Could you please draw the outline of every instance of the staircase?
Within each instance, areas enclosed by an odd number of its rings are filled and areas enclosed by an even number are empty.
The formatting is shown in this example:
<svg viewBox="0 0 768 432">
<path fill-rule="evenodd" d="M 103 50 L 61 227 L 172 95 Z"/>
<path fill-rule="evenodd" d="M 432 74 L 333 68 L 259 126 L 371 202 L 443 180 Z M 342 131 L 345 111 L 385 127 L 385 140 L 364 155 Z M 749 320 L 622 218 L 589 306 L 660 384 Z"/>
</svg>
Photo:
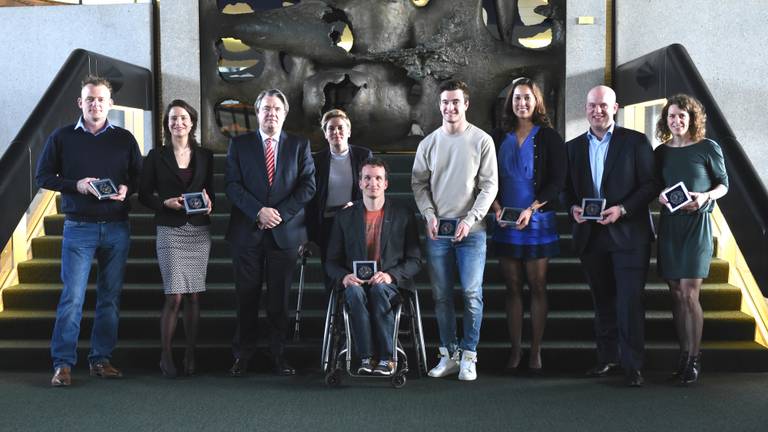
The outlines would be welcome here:
<svg viewBox="0 0 768 432">
<path fill-rule="evenodd" d="M 33 259 L 18 265 L 20 284 L 3 290 L 4 312 L 0 312 L 0 369 L 50 369 L 49 345 L 60 289 L 60 256 L 63 215 L 53 215 L 45 219 L 45 236 L 32 240 Z M 134 194 L 131 198 L 132 209 L 131 220 L 132 241 L 122 298 L 119 340 L 113 359 L 115 364 L 125 369 L 156 369 L 159 356 L 159 317 L 163 299 L 161 278 L 155 256 L 153 215 L 140 204 Z M 575 372 L 585 370 L 595 362 L 591 297 L 582 274 L 579 261 L 571 251 L 567 215 L 558 214 L 562 256 L 550 262 L 548 294 L 550 310 L 542 355 L 547 370 Z M 740 289 L 728 284 L 728 263 L 714 258 L 710 275 L 702 289 L 701 300 L 705 313 L 703 353 L 705 370 L 736 371 L 768 371 L 768 350 L 754 342 L 755 324 L 751 317 L 739 311 L 741 300 Z M 231 364 L 230 342 L 235 328 L 235 299 L 230 249 L 224 238 L 230 205 L 224 193 L 224 155 L 217 155 L 215 180 L 217 196 L 212 228 L 213 242 L 208 272 L 208 291 L 201 296 L 201 317 L 197 362 L 200 372 L 223 373 Z M 678 350 L 670 311 L 671 301 L 665 284 L 657 276 L 654 256 L 645 293 L 646 317 L 646 369 L 667 370 L 676 365 Z M 485 311 L 480 343 L 478 368 L 481 372 L 499 370 L 507 360 L 508 350 L 503 284 L 496 260 L 489 246 L 484 289 Z M 310 258 L 307 267 L 300 342 L 290 342 L 287 349 L 290 361 L 299 368 L 318 369 L 327 298 L 322 285 L 319 258 Z M 391 167 L 389 198 L 413 203 L 410 191 L 410 173 L 413 155 L 384 155 Z M 427 272 L 423 270 L 417 277 L 428 356 L 431 362 L 437 343 L 437 331 Z M 95 287 L 89 284 L 78 351 L 80 368 L 86 363 L 95 299 Z M 183 346 L 183 326 L 180 322 L 177 332 L 177 364 L 181 358 Z M 266 362 L 266 356 L 259 356 L 253 369 Z M 461 308 L 460 293 L 456 291 L 457 308 Z M 298 287 L 298 267 L 293 288 Z M 295 288 L 290 305 L 295 305 Z M 527 327 L 523 337 L 531 333 Z M 90 281 L 95 281 L 93 270 Z"/>
</svg>

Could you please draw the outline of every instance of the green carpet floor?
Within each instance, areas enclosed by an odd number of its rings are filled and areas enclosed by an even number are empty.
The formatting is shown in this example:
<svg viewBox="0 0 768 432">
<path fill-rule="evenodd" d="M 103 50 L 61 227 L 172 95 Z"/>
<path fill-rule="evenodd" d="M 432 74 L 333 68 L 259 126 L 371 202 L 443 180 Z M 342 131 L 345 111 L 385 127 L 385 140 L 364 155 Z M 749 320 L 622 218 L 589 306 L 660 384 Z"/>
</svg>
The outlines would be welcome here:
<svg viewBox="0 0 768 432">
<path fill-rule="evenodd" d="M 646 386 L 640 389 L 624 388 L 620 376 L 594 380 L 566 375 L 526 378 L 481 374 L 477 382 L 465 383 L 452 379 L 410 379 L 404 389 L 392 389 L 385 380 L 346 380 L 340 389 L 327 389 L 319 373 L 286 378 L 256 373 L 241 379 L 229 378 L 220 373 L 170 381 L 148 371 L 130 373 L 123 380 L 107 381 L 86 376 L 88 372 L 79 367 L 74 374 L 75 386 L 65 389 L 53 389 L 48 386 L 49 374 L 40 372 L 0 372 L 0 431 L 305 431 L 610 431 L 765 431 L 768 426 L 768 373 L 706 373 L 698 384 L 685 388 L 667 385 L 662 374 L 649 374 Z"/>
</svg>

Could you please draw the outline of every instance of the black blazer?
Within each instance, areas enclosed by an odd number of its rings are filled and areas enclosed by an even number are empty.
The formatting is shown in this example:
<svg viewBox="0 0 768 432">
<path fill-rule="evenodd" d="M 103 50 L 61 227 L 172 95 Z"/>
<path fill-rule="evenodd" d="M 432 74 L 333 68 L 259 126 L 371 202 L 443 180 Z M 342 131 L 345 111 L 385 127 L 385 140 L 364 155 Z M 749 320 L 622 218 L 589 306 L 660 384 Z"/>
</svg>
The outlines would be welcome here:
<svg viewBox="0 0 768 432">
<path fill-rule="evenodd" d="M 415 289 L 413 279 L 420 270 L 422 264 L 417 227 L 413 210 L 399 203 L 387 200 L 384 206 L 384 212 L 380 243 L 380 263 L 379 270 L 388 273 L 393 277 L 393 281 L 399 288 L 411 290 Z M 344 276 L 352 272 L 354 260 L 367 260 L 365 232 L 365 208 L 363 202 L 359 200 L 349 207 L 338 212 L 332 228 L 325 264 L 326 274 L 334 281 L 333 286 L 340 287 Z"/>
<path fill-rule="evenodd" d="M 179 227 L 187 223 L 198 226 L 211 224 L 210 217 L 206 214 L 187 215 L 183 210 L 174 210 L 164 206 L 162 202 L 169 198 L 180 196 L 184 193 L 193 192 L 200 192 L 205 189 L 213 204 L 215 204 L 215 194 L 213 180 L 213 154 L 210 150 L 196 146 L 192 148 L 190 167 L 194 169 L 191 184 L 187 187 L 178 175 L 178 165 L 175 158 L 172 145 L 151 149 L 145 159 L 139 185 L 139 199 L 142 204 L 155 211 L 155 225 Z"/>
<path fill-rule="evenodd" d="M 559 201 L 559 195 L 565 185 L 567 166 L 566 152 L 563 140 L 557 131 L 551 128 L 542 126 L 534 138 L 534 167 L 533 178 L 535 198 L 541 203 L 546 202 L 548 203 L 539 210 L 544 211 L 554 210 L 557 206 Z M 491 134 L 494 140 L 497 157 L 500 153 L 501 146 L 508 131 L 501 129 L 494 129 Z M 500 201 L 500 194 L 496 197 Z"/>
<path fill-rule="evenodd" d="M 606 226 L 614 247 L 621 249 L 633 249 L 648 243 L 653 239 L 653 228 L 648 205 L 656 196 L 658 191 L 654 176 L 655 171 L 653 149 L 645 135 L 635 131 L 615 126 L 609 145 L 605 162 L 602 181 L 602 195 L 606 200 L 606 208 L 622 204 L 628 212 L 615 223 Z M 568 160 L 568 175 L 564 192 L 564 203 L 569 210 L 574 205 L 581 206 L 581 199 L 594 197 L 594 189 L 590 166 L 588 137 L 585 133 L 566 143 Z M 596 223 L 588 221 L 581 224 L 573 223 L 573 241 L 576 251 L 582 253 L 590 240 L 590 233 Z"/>
<path fill-rule="evenodd" d="M 323 216 L 328 196 L 328 185 L 331 154 L 329 147 L 313 154 L 313 158 L 315 166 L 315 175 L 316 193 L 306 208 L 307 222 L 307 228 L 309 239 L 318 244 L 321 230 L 321 226 L 324 216 Z M 362 194 L 358 184 L 359 182 L 359 172 L 361 167 L 365 160 L 372 156 L 372 152 L 368 148 L 351 145 L 349 145 L 353 176 L 351 201 L 355 201 L 362 198 Z"/>
<path fill-rule="evenodd" d="M 226 165 L 226 194 L 232 204 L 231 216 L 226 239 L 235 245 L 260 245 L 264 230 L 257 228 L 258 214 L 262 207 L 273 207 L 281 214 L 282 222 L 272 230 L 273 237 L 278 247 L 285 249 L 296 247 L 306 242 L 304 207 L 315 193 L 314 166 L 308 140 L 282 132 L 279 139 L 276 166 L 273 186 L 269 187 L 261 134 L 257 131 L 230 139 Z"/>
</svg>

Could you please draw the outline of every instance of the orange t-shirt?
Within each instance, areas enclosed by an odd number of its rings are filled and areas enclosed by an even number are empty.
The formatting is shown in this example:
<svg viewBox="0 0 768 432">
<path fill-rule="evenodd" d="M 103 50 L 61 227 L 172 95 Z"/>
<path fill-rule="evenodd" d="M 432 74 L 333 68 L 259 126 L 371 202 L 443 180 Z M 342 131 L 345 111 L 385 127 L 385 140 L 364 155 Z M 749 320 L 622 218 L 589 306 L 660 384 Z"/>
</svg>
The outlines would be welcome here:
<svg viewBox="0 0 768 432">
<path fill-rule="evenodd" d="M 380 241 L 383 218 L 383 209 L 376 211 L 370 211 L 366 210 L 365 215 L 365 228 L 367 256 L 367 260 L 373 260 L 378 262 L 380 259 Z"/>
</svg>

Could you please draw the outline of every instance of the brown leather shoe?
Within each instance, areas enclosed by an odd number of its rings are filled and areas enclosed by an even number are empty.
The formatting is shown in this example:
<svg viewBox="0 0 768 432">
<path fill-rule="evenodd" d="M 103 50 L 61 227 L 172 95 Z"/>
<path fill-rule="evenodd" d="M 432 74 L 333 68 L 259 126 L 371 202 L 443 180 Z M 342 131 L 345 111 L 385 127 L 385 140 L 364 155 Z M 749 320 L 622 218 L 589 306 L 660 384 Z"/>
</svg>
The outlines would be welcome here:
<svg viewBox="0 0 768 432">
<path fill-rule="evenodd" d="M 63 366 L 61 367 L 57 367 L 53 376 L 51 380 L 51 385 L 54 387 L 65 387 L 71 385 L 71 368 L 67 366 Z"/>
<path fill-rule="evenodd" d="M 90 375 L 105 378 L 122 378 L 122 372 L 110 364 L 109 360 L 103 360 L 90 364 Z"/>
</svg>

